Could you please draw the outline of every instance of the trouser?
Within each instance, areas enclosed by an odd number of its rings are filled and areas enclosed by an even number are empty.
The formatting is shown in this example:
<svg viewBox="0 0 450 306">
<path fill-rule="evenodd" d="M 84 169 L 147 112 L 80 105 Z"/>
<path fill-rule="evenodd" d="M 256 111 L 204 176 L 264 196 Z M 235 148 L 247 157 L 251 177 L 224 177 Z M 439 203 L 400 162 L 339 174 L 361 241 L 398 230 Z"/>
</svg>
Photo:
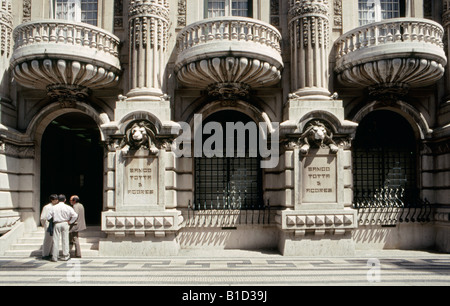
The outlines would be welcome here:
<svg viewBox="0 0 450 306">
<path fill-rule="evenodd" d="M 75 256 L 77 257 L 81 257 L 81 250 L 79 241 L 79 237 L 78 232 L 70 232 L 69 235 L 69 244 L 70 250 L 74 244 L 75 246 Z"/>
<path fill-rule="evenodd" d="M 51 254 L 53 242 L 53 238 L 47 231 L 48 227 L 46 225 L 44 229 L 45 230 L 45 234 L 42 249 L 42 256 L 45 257 L 50 256 Z"/>
<path fill-rule="evenodd" d="M 66 259 L 70 258 L 69 253 L 69 226 L 67 222 L 60 222 L 62 223 L 58 223 L 54 224 L 53 242 L 52 257 L 53 261 L 58 259 L 59 251 L 59 244 L 62 239 L 62 248 L 63 258 Z"/>
</svg>

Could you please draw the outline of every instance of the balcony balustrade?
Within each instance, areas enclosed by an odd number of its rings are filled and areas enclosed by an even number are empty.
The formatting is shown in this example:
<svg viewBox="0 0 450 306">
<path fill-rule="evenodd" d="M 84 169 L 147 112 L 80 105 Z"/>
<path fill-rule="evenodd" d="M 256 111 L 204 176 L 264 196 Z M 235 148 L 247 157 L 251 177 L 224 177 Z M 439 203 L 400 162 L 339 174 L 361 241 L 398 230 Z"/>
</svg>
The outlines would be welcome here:
<svg viewBox="0 0 450 306">
<path fill-rule="evenodd" d="M 58 95 L 62 91 L 83 92 L 90 90 L 112 86 L 117 83 L 121 69 L 118 51 L 119 39 L 115 36 L 102 29 L 88 24 L 59 20 L 44 20 L 42 21 L 24 23 L 16 28 L 13 33 L 15 46 L 10 63 L 13 71 L 15 80 L 21 85 L 25 87 L 48 90 L 50 94 Z"/>
<path fill-rule="evenodd" d="M 280 81 L 283 64 L 280 45 L 281 36 L 278 30 L 272 26 L 261 21 L 243 17 L 220 17 L 203 20 L 190 25 L 184 28 L 177 37 L 178 55 L 175 65 L 175 72 L 180 83 L 186 86 L 205 89 L 209 87 L 210 92 L 218 91 L 222 93 L 227 90 L 244 92 L 250 88 L 255 88 L 273 85 Z"/>
<path fill-rule="evenodd" d="M 375 96 L 388 93 L 405 95 L 410 88 L 427 86 L 435 83 L 443 76 L 447 59 L 443 47 L 443 40 L 444 31 L 441 25 L 430 20 L 415 18 L 396 18 L 370 24 L 355 29 L 343 35 L 335 42 L 336 60 L 335 72 L 340 83 L 344 85 L 368 88 L 371 94 Z"/>
</svg>

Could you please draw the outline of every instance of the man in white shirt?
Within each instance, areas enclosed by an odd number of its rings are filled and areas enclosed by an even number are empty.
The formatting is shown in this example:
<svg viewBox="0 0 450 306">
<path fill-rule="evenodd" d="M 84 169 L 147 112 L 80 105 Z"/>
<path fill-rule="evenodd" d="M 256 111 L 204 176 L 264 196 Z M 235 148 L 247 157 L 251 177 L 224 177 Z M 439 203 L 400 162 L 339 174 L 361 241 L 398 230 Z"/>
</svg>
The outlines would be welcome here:
<svg viewBox="0 0 450 306">
<path fill-rule="evenodd" d="M 51 252 L 53 243 L 53 239 L 52 236 L 48 230 L 49 224 L 49 220 L 48 222 L 47 217 L 51 208 L 59 202 L 58 200 L 58 196 L 56 194 L 52 194 L 49 198 L 50 199 L 50 203 L 49 203 L 43 207 L 42 212 L 40 217 L 40 221 L 43 228 L 44 226 L 44 239 L 42 249 L 42 258 L 46 260 L 50 259 L 51 257 Z"/>
<path fill-rule="evenodd" d="M 69 224 L 73 223 L 77 220 L 78 216 L 74 209 L 68 205 L 65 204 L 66 199 L 65 195 L 61 194 L 58 198 L 59 203 L 53 206 L 49 212 L 47 220 L 53 219 L 54 229 L 53 236 L 52 261 L 56 262 L 58 258 L 59 250 L 59 243 L 62 237 L 62 247 L 63 255 L 62 260 L 66 261 L 70 259 L 69 250 Z"/>
</svg>

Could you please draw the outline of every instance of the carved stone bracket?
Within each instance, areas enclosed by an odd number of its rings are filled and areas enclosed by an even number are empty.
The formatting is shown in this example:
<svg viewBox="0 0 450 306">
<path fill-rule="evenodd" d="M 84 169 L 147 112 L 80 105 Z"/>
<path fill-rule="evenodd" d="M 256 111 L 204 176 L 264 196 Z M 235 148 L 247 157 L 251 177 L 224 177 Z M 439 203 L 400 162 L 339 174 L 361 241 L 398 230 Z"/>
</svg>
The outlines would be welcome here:
<svg viewBox="0 0 450 306">
<path fill-rule="evenodd" d="M 60 84 L 52 85 L 47 86 L 47 94 L 54 100 L 58 101 L 61 105 L 61 107 L 68 107 L 73 106 L 76 102 L 81 101 L 85 101 L 90 94 L 90 90 L 83 86 L 72 85 Z"/>
<path fill-rule="evenodd" d="M 208 96 L 218 97 L 224 99 L 235 99 L 242 98 L 248 96 L 250 90 L 250 86 L 246 84 L 242 83 L 218 83 L 208 86 Z"/>
</svg>

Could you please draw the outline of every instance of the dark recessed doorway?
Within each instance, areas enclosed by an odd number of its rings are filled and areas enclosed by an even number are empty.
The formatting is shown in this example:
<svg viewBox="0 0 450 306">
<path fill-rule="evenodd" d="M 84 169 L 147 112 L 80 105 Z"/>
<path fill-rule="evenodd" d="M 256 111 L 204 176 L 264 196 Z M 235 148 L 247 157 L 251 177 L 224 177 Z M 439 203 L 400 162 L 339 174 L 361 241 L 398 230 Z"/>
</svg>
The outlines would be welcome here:
<svg viewBox="0 0 450 306">
<path fill-rule="evenodd" d="M 69 113 L 60 116 L 53 120 L 46 129 L 43 136 L 41 150 L 41 207 L 47 203 L 49 195 L 53 193 L 66 195 L 68 204 L 69 196 L 77 194 L 85 208 L 86 221 L 88 225 L 100 225 L 103 197 L 103 148 L 100 142 L 100 133 L 97 125 L 92 118 L 81 113 Z"/>
</svg>

